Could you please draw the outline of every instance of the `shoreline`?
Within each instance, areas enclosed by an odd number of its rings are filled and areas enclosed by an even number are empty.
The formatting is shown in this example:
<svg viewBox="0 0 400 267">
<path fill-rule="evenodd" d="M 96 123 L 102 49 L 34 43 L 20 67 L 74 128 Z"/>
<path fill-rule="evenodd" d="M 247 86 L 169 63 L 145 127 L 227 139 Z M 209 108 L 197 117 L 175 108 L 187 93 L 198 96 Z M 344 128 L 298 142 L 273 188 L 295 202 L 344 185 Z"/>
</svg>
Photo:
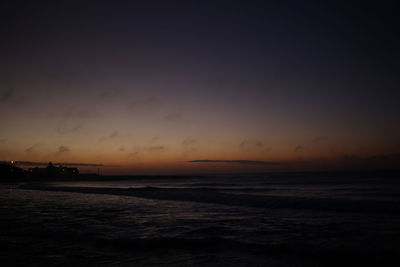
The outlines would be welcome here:
<svg viewBox="0 0 400 267">
<path fill-rule="evenodd" d="M 139 180 L 137 181 L 154 180 L 169 180 L 192 179 L 202 179 L 214 177 L 237 176 L 257 177 L 264 176 L 267 178 L 277 178 L 281 177 L 290 178 L 302 178 L 307 177 L 312 178 L 317 177 L 337 177 L 360 176 L 360 178 L 365 178 L 374 177 L 378 175 L 386 177 L 399 178 L 400 180 L 400 170 L 373 170 L 369 171 L 363 170 L 341 170 L 337 171 L 315 171 L 293 172 L 284 171 L 280 172 L 250 173 L 230 173 L 208 174 L 199 175 L 191 174 L 167 175 L 108 175 L 86 174 L 79 174 L 78 176 L 68 177 L 30 177 L 25 175 L 21 177 L 0 178 L 0 183 L 25 182 L 65 182 L 72 181 L 70 182 L 97 181 L 132 181 Z"/>
</svg>

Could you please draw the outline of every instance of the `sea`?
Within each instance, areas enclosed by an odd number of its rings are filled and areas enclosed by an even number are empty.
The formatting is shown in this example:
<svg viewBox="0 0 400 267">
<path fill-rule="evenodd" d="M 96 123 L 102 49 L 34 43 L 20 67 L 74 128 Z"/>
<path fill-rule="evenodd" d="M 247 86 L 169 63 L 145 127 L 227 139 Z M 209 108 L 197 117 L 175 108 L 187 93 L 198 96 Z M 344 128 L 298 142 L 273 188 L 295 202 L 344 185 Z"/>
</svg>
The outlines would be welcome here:
<svg viewBox="0 0 400 267">
<path fill-rule="evenodd" d="M 193 176 L 110 179 L 105 178 L 101 181 L 60 181 L 5 183 L 0 184 L 0 266 L 400 266 L 400 177 L 398 173 L 366 172 L 332 173 L 292 173 L 236 174 Z"/>
</svg>

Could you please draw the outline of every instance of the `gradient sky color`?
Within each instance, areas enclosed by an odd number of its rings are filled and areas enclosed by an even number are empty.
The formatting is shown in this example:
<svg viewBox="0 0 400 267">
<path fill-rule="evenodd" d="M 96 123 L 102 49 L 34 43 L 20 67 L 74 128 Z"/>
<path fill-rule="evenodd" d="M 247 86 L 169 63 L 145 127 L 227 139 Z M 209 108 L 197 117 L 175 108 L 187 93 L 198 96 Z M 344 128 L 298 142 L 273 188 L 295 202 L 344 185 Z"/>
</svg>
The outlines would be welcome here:
<svg viewBox="0 0 400 267">
<path fill-rule="evenodd" d="M 400 112 L 399 21 L 395 6 L 377 1 L 335 1 L 331 4 L 319 1 L 222 1 L 214 4 L 201 1 L 135 1 L 131 3 L 112 1 L 81 2 L 67 1 L 15 1 L 2 4 L 0 82 L 0 160 L 102 163 L 103 173 L 197 173 L 236 171 L 299 170 L 358 168 L 398 168 L 400 161 Z M 280 164 L 258 164 L 254 161 L 275 162 Z"/>
</svg>

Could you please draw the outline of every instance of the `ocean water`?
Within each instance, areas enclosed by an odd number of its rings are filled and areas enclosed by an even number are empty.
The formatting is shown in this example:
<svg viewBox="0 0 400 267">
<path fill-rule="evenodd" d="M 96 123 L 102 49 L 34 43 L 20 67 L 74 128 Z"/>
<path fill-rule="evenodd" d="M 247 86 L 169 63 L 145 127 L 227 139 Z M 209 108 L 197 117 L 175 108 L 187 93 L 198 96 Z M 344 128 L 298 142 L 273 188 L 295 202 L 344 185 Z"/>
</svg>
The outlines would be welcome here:
<svg viewBox="0 0 400 267">
<path fill-rule="evenodd" d="M 400 177 L 395 174 L 364 173 L 320 174 L 282 174 L 244 175 L 220 175 L 200 177 L 185 177 L 165 179 L 83 182 L 24 183 L 0 185 L 0 261 L 3 266 L 100 266 L 324 266 L 400 266 Z"/>
</svg>

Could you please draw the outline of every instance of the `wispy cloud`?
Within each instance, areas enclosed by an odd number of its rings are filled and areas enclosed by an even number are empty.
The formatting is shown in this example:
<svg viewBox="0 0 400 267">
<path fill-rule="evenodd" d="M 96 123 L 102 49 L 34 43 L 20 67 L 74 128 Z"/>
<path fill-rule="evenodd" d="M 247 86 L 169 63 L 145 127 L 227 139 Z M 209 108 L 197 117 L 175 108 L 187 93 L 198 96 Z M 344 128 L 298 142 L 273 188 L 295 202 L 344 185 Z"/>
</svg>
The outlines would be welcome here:
<svg viewBox="0 0 400 267">
<path fill-rule="evenodd" d="M 36 153 L 38 149 L 39 148 L 43 145 L 39 143 L 38 143 L 36 144 L 35 144 L 25 149 L 25 152 L 28 153 Z"/>
<path fill-rule="evenodd" d="M 165 147 L 163 146 L 151 146 L 144 149 L 147 151 L 158 151 L 165 150 Z"/>
<path fill-rule="evenodd" d="M 158 141 L 159 141 L 160 138 L 157 136 L 152 137 L 149 141 L 150 143 L 154 143 Z"/>
<path fill-rule="evenodd" d="M 118 136 L 118 132 L 117 131 L 113 131 L 109 136 L 110 139 L 114 138 Z"/>
<path fill-rule="evenodd" d="M 249 147 L 255 147 L 260 148 L 264 147 L 264 145 L 262 141 L 258 140 L 245 140 L 240 143 L 240 147 L 244 148 Z"/>
<path fill-rule="evenodd" d="M 162 145 L 155 145 L 153 146 L 137 147 L 133 147 L 133 152 L 129 154 L 132 156 L 135 155 L 138 155 L 142 153 L 164 152 L 162 151 L 166 150 L 166 147 Z"/>
<path fill-rule="evenodd" d="M 103 142 L 107 140 L 117 138 L 115 137 L 119 136 L 119 132 L 115 130 L 113 132 L 106 136 L 101 137 L 98 141 L 99 143 Z"/>
<path fill-rule="evenodd" d="M 29 146 L 26 150 L 25 148 L 25 152 L 30 153 L 34 152 L 34 148 L 32 145 L 30 148 Z"/>
<path fill-rule="evenodd" d="M 263 141 L 255 139 L 246 139 L 248 140 L 243 140 L 239 145 L 239 146 L 241 150 L 249 152 L 250 151 L 252 152 L 263 153 L 267 152 L 271 150 L 271 147 L 265 145 Z"/>
<path fill-rule="evenodd" d="M 235 163 L 239 164 L 256 165 L 280 165 L 281 163 L 282 162 L 268 161 L 262 161 L 244 160 L 212 160 L 205 159 L 201 160 L 192 160 L 187 162 L 194 163 Z"/>
<path fill-rule="evenodd" d="M 63 153 L 71 151 L 70 150 L 70 148 L 66 146 L 60 146 L 58 149 L 58 153 Z"/>
<path fill-rule="evenodd" d="M 304 150 L 304 147 L 300 145 L 297 145 L 294 150 L 296 152 L 300 152 L 298 151 Z"/>
<path fill-rule="evenodd" d="M 182 145 L 186 146 L 193 145 L 198 142 L 197 141 L 196 139 L 188 138 L 182 141 Z"/>
<path fill-rule="evenodd" d="M 61 124 L 56 127 L 56 131 L 60 134 L 64 134 L 73 133 L 79 131 L 83 126 L 83 124 L 81 123 L 73 125 L 64 124 Z"/>
</svg>

